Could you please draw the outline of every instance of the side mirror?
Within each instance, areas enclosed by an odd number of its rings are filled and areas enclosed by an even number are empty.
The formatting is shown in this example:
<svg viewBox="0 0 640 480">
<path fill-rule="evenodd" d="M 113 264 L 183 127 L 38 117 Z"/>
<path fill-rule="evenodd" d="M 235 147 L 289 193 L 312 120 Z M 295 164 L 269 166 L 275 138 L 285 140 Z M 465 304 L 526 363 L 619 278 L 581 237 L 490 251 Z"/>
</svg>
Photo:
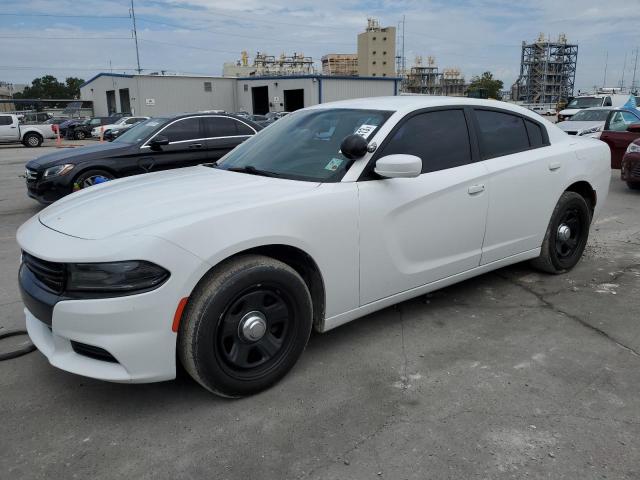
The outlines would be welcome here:
<svg viewBox="0 0 640 480">
<path fill-rule="evenodd" d="M 633 123 L 628 126 L 627 129 L 628 132 L 636 133 L 640 133 L 640 123 Z"/>
<path fill-rule="evenodd" d="M 154 150 L 161 150 L 161 147 L 164 146 L 168 145 L 170 143 L 168 138 L 167 137 L 162 135 L 157 135 L 159 136 L 154 137 L 149 143 L 150 148 Z"/>
<path fill-rule="evenodd" d="M 341 152 L 347 159 L 354 160 L 361 158 L 367 153 L 368 146 L 368 142 L 360 135 L 353 134 L 344 138 L 341 144 L 340 149 Z"/>
<path fill-rule="evenodd" d="M 379 175 L 386 178 L 411 178 L 419 176 L 422 171 L 422 162 L 421 158 L 413 155 L 401 154 L 394 154 L 382 157 L 377 160 L 375 166 L 374 171 Z"/>
</svg>

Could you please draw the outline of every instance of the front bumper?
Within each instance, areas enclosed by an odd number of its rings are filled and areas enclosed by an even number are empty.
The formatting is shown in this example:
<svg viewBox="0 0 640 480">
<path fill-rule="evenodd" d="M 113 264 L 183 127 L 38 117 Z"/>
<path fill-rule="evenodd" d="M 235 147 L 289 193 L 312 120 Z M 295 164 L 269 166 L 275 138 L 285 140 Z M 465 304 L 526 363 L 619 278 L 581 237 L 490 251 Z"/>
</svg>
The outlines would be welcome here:
<svg viewBox="0 0 640 480">
<path fill-rule="evenodd" d="M 622 159 L 621 168 L 621 180 L 629 182 L 636 182 L 640 183 L 640 153 L 632 152 L 634 153 L 626 153 Z"/>
<path fill-rule="evenodd" d="M 50 204 L 71 193 L 72 193 L 73 189 L 72 175 L 70 174 L 54 177 L 50 179 L 26 180 L 27 194 L 30 198 L 32 198 L 45 205 Z"/>
<path fill-rule="evenodd" d="M 52 365 L 69 372 L 106 381 L 140 383 L 168 380 L 175 377 L 177 335 L 172 329 L 173 318 L 180 299 L 188 297 L 197 282 L 209 268 L 207 264 L 188 252 L 164 240 L 154 237 L 140 236 L 99 240 L 85 240 L 65 235 L 45 227 L 34 217 L 18 230 L 18 241 L 23 250 L 39 258 L 52 262 L 116 261 L 134 258 L 154 262 L 168 269 L 172 275 L 165 283 L 153 291 L 123 297 L 91 299 L 70 299 L 63 294 L 48 297 L 37 291 L 47 289 L 36 282 L 29 283 L 28 275 L 20 274 L 20 287 L 24 299 L 28 333 L 36 346 L 47 358 Z M 110 360 L 86 353 L 91 347 L 107 354 Z M 84 346 L 84 350 L 76 348 L 78 344 Z"/>
</svg>

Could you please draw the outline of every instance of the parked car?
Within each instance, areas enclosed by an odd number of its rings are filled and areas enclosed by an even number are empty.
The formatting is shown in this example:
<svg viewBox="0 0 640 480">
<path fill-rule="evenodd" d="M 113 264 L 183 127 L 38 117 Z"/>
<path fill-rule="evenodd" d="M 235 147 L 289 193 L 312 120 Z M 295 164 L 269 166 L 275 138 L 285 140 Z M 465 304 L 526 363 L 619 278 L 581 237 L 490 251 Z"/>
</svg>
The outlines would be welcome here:
<svg viewBox="0 0 640 480">
<path fill-rule="evenodd" d="M 0 114 L 0 143 L 21 143 L 26 147 L 40 147 L 44 139 L 50 139 L 56 136 L 52 125 L 32 125 L 20 124 L 18 116 L 14 114 Z"/>
<path fill-rule="evenodd" d="M 94 138 L 98 138 L 105 133 L 115 128 L 127 128 L 142 121 L 149 119 L 151 117 L 145 116 L 140 116 L 138 117 L 122 117 L 113 123 L 109 124 L 102 125 L 94 127 L 91 131 L 91 136 Z"/>
<path fill-rule="evenodd" d="M 640 132 L 636 127 L 630 128 L 635 124 L 640 123 L 640 111 L 636 109 L 617 109 L 610 112 L 600 135 L 600 139 L 609 145 L 611 152 L 611 166 L 616 169 L 621 168 L 622 157 L 625 153 L 628 146 L 631 142 L 640 137 Z"/>
<path fill-rule="evenodd" d="M 128 125 L 116 128 L 112 128 L 107 131 L 105 131 L 103 138 L 106 141 L 112 141 L 130 128 L 136 125 L 141 122 L 132 125 Z"/>
<path fill-rule="evenodd" d="M 45 123 L 54 116 L 46 112 L 28 112 L 30 113 L 18 114 L 19 120 L 21 124 L 40 124 Z"/>
<path fill-rule="evenodd" d="M 78 118 L 76 119 L 68 119 L 65 121 L 59 124 L 59 128 L 61 137 L 65 138 L 69 138 L 67 136 L 67 130 L 72 127 L 85 121 L 87 120 L 83 118 Z"/>
<path fill-rule="evenodd" d="M 235 148 L 216 164 L 111 181 L 79 192 L 45 209 L 21 226 L 16 236 L 23 253 L 19 276 L 29 336 L 54 366 L 88 377 L 121 382 L 151 382 L 175 378 L 177 359 L 204 388 L 227 397 L 247 396 L 272 386 L 290 370 L 304 350 L 313 325 L 320 333 L 391 305 L 504 266 L 529 259 L 544 272 L 561 273 L 575 266 L 583 253 L 592 220 L 600 213 L 607 197 L 611 171 L 608 147 L 596 139 L 571 137 L 529 110 L 504 102 L 448 97 L 394 96 L 325 103 L 294 112 Z M 143 124 L 124 134 L 121 138 L 145 131 Z M 159 133 L 151 138 L 164 145 L 167 139 Z"/>
<path fill-rule="evenodd" d="M 26 164 L 26 183 L 28 195 L 43 204 L 51 203 L 77 190 L 117 178 L 157 171 L 196 165 L 205 162 L 215 162 L 225 154 L 261 129 L 261 127 L 249 121 L 228 115 L 194 114 L 182 114 L 177 116 L 157 118 L 144 121 L 131 128 L 112 142 L 92 145 L 81 148 L 58 151 L 32 160 Z"/>
<path fill-rule="evenodd" d="M 273 123 L 279 119 L 282 118 L 288 114 L 290 112 L 270 112 L 265 115 L 264 116 L 264 120 L 258 121 L 255 122 L 264 127 L 265 127 Z"/>
<path fill-rule="evenodd" d="M 629 95 L 611 94 L 599 94 L 595 95 L 587 95 L 575 97 L 558 113 L 558 122 L 566 120 L 581 110 L 586 108 L 601 107 L 622 107 L 629 99 Z"/>
<path fill-rule="evenodd" d="M 610 107 L 597 107 L 595 108 L 588 108 L 580 111 L 575 114 L 568 120 L 557 123 L 557 126 L 570 135 L 585 136 L 589 136 L 593 138 L 599 138 L 601 132 L 604 126 L 609 113 L 613 109 Z"/>
<path fill-rule="evenodd" d="M 629 188 L 635 190 L 640 190 L 640 138 L 635 140 L 629 144 L 623 157 L 621 165 L 621 179 L 626 182 Z M 633 128 L 635 132 L 640 135 L 640 124 L 636 124 Z"/>
<path fill-rule="evenodd" d="M 96 117 L 68 126 L 66 130 L 66 138 L 80 140 L 91 137 L 91 133 L 94 128 L 103 125 L 111 124 L 117 121 L 121 117 Z"/>
</svg>

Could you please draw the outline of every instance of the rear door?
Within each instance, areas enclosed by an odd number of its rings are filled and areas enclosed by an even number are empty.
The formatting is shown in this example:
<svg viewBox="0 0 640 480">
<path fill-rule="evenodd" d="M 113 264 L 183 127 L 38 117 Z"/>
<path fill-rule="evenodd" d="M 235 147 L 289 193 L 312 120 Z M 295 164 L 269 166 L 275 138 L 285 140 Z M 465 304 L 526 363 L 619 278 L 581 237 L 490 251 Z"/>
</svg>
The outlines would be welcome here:
<svg viewBox="0 0 640 480">
<path fill-rule="evenodd" d="M 11 115 L 0 115 L 0 141 L 15 141 L 19 140 L 20 134 L 17 121 L 14 122 L 14 117 Z"/>
<path fill-rule="evenodd" d="M 620 169 L 622 158 L 629 144 L 640 136 L 638 133 L 631 132 L 627 132 L 627 127 L 634 123 L 639 123 L 640 119 L 630 112 L 624 111 L 613 111 L 609 114 L 602 133 L 600 139 L 609 145 L 611 152 L 611 167 Z"/>
<path fill-rule="evenodd" d="M 389 154 L 409 154 L 419 156 L 423 163 L 423 173 L 415 178 L 381 178 L 374 175 L 358 181 L 360 213 L 360 284 L 362 305 L 472 269 L 479 265 L 488 205 L 489 192 L 485 191 L 487 168 L 481 163 L 472 161 L 477 157 L 477 148 L 472 147 L 468 125 L 469 119 L 464 108 L 433 109 L 409 115 L 396 126 L 376 154 L 376 159 Z"/>
<path fill-rule="evenodd" d="M 208 116 L 202 118 L 203 125 L 206 137 L 206 142 L 207 154 L 209 161 L 214 162 L 218 160 L 238 145 L 257 132 L 246 123 L 231 117 L 221 116 Z"/>
<path fill-rule="evenodd" d="M 565 172 L 562 167 L 562 156 L 549 145 L 546 129 L 539 123 L 517 113 L 491 108 L 474 108 L 476 128 L 482 162 L 489 172 L 489 206 L 481 264 L 486 264 L 540 247 L 552 212 L 562 190 Z"/>
<path fill-rule="evenodd" d="M 200 116 L 177 119 L 155 134 L 168 137 L 170 143 L 157 150 L 152 150 L 148 145 L 151 139 L 140 149 L 144 154 L 141 159 L 143 169 L 150 171 L 164 170 L 191 166 L 206 162 L 207 158 L 206 138 L 202 128 Z"/>
</svg>

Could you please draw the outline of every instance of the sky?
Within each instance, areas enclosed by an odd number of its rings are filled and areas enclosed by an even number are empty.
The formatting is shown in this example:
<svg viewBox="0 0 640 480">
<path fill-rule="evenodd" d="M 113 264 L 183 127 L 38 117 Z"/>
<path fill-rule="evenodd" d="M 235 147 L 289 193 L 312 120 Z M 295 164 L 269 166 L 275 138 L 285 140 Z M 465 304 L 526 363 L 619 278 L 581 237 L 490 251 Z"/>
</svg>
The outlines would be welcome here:
<svg viewBox="0 0 640 480">
<path fill-rule="evenodd" d="M 489 70 L 509 88 L 518 76 L 522 41 L 532 42 L 542 33 L 554 40 L 562 33 L 579 46 L 576 89 L 589 90 L 596 86 L 619 86 L 623 76 L 626 86 L 631 83 L 640 33 L 638 25 L 639 0 L 472 0 L 134 0 L 142 72 L 164 71 L 221 76 L 223 62 L 239 60 L 241 50 L 247 50 L 251 57 L 258 51 L 274 55 L 297 52 L 313 57 L 319 68 L 320 56 L 329 53 L 356 53 L 357 33 L 363 31 L 368 17 L 378 18 L 382 26 L 397 26 L 403 15 L 406 20 L 405 49 L 406 65 L 411 67 L 416 56 L 434 56 L 439 68 L 458 67 L 468 79 Z M 0 0 L 0 82 L 27 83 L 40 75 L 51 74 L 61 79 L 71 75 L 86 79 L 102 71 L 132 73 L 137 66 L 130 14 L 131 0 Z M 636 76 L 636 84 L 640 84 L 640 66 Z"/>
</svg>

